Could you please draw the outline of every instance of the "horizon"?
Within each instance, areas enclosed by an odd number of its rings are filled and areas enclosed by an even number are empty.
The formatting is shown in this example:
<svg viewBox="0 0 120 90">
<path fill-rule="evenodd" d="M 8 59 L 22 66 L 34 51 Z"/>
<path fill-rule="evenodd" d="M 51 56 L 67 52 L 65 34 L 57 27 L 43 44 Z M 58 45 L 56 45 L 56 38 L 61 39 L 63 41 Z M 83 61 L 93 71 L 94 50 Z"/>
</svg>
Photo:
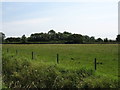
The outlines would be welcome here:
<svg viewBox="0 0 120 90">
<path fill-rule="evenodd" d="M 3 28 L 2 32 L 8 37 L 21 37 L 24 33 L 27 37 L 31 35 L 29 34 L 36 33 L 41 33 L 41 32 L 45 33 L 52 29 L 56 31 L 57 32 L 63 32 L 65 31 L 78 34 L 84 35 L 93 36 L 96 38 L 100 38 L 105 39 L 103 38 L 114 39 L 115 41 L 117 34 L 118 36 L 118 22 L 117 24 L 118 18 L 118 13 L 117 11 L 118 7 L 116 2 L 99 2 L 101 3 L 95 2 L 50 2 L 2 2 L 2 10 Z"/>
<path fill-rule="evenodd" d="M 26 38 L 30 37 L 32 33 L 33 34 L 46 33 L 48 33 L 50 30 L 47 32 L 39 32 L 31 33 L 30 36 L 26 36 L 24 33 L 22 36 L 8 36 L 10 37 L 6 36 L 7 35 L 3 32 L 0 32 L 0 33 L 4 33 L 5 35 L 5 39 L 10 38 L 21 38 L 24 34 Z M 106 38 L 97 37 L 97 38 L 94 36 L 84 35 L 80 34 L 81 35 L 83 36 L 94 37 L 96 39 L 101 38 L 103 40 L 107 38 L 109 40 L 116 40 L 117 36 L 117 34 L 115 39 L 111 39 L 106 37 Z M 78 34 L 80 33 L 74 33 L 68 32 L 72 34 Z M 62 31 L 64 32 L 60 32 L 61 33 L 67 32 L 69 31 Z M 55 31 L 56 30 L 54 30 L 56 33 L 60 33 Z M 52 30 L 54 29 L 50 29 Z M 120 35 L 119 33 L 118 35 Z"/>
</svg>

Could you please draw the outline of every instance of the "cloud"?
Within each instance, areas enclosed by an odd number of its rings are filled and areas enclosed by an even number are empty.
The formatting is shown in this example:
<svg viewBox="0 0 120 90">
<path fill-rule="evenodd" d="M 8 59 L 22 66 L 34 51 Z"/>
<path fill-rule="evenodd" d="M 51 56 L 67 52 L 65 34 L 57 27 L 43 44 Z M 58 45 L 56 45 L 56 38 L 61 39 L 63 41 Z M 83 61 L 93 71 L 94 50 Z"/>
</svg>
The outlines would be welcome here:
<svg viewBox="0 0 120 90">
<path fill-rule="evenodd" d="M 18 21 L 7 22 L 3 24 L 10 25 L 26 25 L 24 24 L 28 25 L 41 24 L 47 22 L 51 20 L 51 18 L 37 18 L 33 19 L 30 19 Z"/>
<path fill-rule="evenodd" d="M 35 19 L 30 19 L 18 21 L 7 22 L 3 22 L 3 32 L 5 32 L 6 36 L 9 36 L 7 37 L 12 36 L 20 36 L 24 34 L 26 34 L 28 37 L 33 31 L 36 32 L 41 32 L 40 29 L 41 31 L 42 27 L 46 27 L 44 26 L 52 20 L 52 18 L 33 18 Z"/>
</svg>

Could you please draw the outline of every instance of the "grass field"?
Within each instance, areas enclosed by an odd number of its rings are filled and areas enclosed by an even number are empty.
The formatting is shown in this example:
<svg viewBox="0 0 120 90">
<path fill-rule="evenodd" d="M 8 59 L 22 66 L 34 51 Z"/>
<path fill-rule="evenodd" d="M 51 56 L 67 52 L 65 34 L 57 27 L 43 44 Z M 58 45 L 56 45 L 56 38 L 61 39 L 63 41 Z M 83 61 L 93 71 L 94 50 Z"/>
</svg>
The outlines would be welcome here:
<svg viewBox="0 0 120 90">
<path fill-rule="evenodd" d="M 10 80 L 15 79 L 13 78 L 9 80 L 7 79 L 11 77 L 7 76 L 8 71 L 11 75 L 16 75 L 15 72 L 19 72 L 20 76 L 21 75 L 19 71 L 15 71 L 17 70 L 12 68 L 17 68 L 17 66 L 14 67 L 15 61 L 13 60 L 17 60 L 18 68 L 20 64 L 26 60 L 31 63 L 31 69 L 40 68 L 45 68 L 49 66 L 54 66 L 54 70 L 52 67 L 52 73 L 56 72 L 56 77 L 60 75 L 61 77 L 63 74 L 63 72 L 67 71 L 76 72 L 82 70 L 82 69 L 87 71 L 84 72 L 89 72 L 91 71 L 93 78 L 91 78 L 91 75 L 88 75 L 82 81 L 87 80 L 85 81 L 90 83 L 92 82 L 93 86 L 92 86 L 87 83 L 87 87 L 111 87 L 115 87 L 116 83 L 112 86 L 103 86 L 99 86 L 99 84 L 104 82 L 105 84 L 105 77 L 106 79 L 106 85 L 107 83 L 111 83 L 110 85 L 116 81 L 118 80 L 118 45 L 116 44 L 27 44 L 18 45 L 12 44 L 4 44 L 2 48 L 3 54 L 3 60 L 7 60 L 6 65 L 3 65 L 3 68 L 5 72 L 5 79 L 9 81 L 9 83 L 5 82 L 6 86 L 10 86 Z M 61 85 L 59 81 L 58 82 L 59 85 L 54 85 L 57 87 L 61 87 L 59 88 L 65 87 L 66 82 L 68 86 L 68 84 L 72 85 L 69 83 L 75 80 L 68 81 L 64 80 L 67 81 L 63 84 L 65 85 Z M 101 62 L 103 64 L 97 64 L 97 70 L 94 69 L 94 60 L 96 57 L 97 61 L 97 62 Z M 78 83 L 77 83 L 75 87 L 80 88 L 82 87 L 80 83 Z M 78 76 L 79 78 L 79 75 L 76 76 L 74 73 L 70 73 L 71 77 L 75 76 L 74 77 L 74 78 Z M 59 64 L 57 64 L 57 54 L 59 54 Z M 34 58 L 32 61 L 32 52 L 34 52 Z M 23 71 L 25 75 L 27 75 L 26 73 L 28 72 L 24 71 Z M 48 87 L 44 85 L 43 86 L 39 85 L 42 87 Z M 21 70 L 24 70 L 24 67 L 20 67 L 23 69 Z M 65 74 L 65 76 L 69 76 L 68 74 Z M 12 72 L 10 68 L 14 69 L 13 70 Z M 79 82 L 80 77 L 77 81 L 78 82 Z M 61 70 L 62 70 L 60 73 L 58 72 Z M 98 76 L 99 77 L 98 81 L 97 80 Z M 97 83 L 99 80 L 101 82 Z M 85 82 L 83 87 L 85 87 Z M 51 75 L 49 71 L 48 73 Z M 94 81 L 90 81 L 90 80 L 94 80 Z M 5 70 L 10 69 L 7 71 Z M 38 86 L 37 84 L 34 85 Z M 38 79 L 40 76 L 38 77 L 37 75 Z M 55 82 L 55 81 L 56 80 L 52 81 Z M 63 78 L 66 79 L 65 77 Z M 94 78 L 97 77 L 96 79 Z M 17 49 L 17 53 L 16 51 Z M 8 60 L 9 58 L 9 62 Z"/>
</svg>

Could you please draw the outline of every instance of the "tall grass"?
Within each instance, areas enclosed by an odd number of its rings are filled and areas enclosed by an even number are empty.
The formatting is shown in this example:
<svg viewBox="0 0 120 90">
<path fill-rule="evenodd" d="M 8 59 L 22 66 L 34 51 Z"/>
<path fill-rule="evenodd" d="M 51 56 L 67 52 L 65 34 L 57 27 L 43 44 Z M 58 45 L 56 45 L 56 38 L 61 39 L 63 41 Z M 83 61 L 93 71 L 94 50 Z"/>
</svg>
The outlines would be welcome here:
<svg viewBox="0 0 120 90">
<path fill-rule="evenodd" d="M 34 61 L 30 60 L 27 58 L 19 58 L 13 54 L 4 54 L 3 52 L 3 58 L 2 56 L 3 64 L 3 82 L 7 88 L 57 88 L 55 89 L 60 88 L 117 88 L 118 86 L 118 81 L 117 79 L 109 78 L 105 76 L 100 75 L 96 75 L 95 71 L 91 69 L 87 68 L 75 68 L 77 69 L 66 68 L 62 65 L 60 65 L 53 63 L 43 62 L 39 60 Z"/>
</svg>

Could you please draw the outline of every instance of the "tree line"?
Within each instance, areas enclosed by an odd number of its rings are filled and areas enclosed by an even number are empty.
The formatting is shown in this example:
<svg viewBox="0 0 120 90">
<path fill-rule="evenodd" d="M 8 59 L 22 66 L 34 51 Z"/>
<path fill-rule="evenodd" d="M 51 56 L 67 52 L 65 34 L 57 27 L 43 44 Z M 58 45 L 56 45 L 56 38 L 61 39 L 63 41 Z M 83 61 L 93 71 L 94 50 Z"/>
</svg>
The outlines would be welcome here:
<svg viewBox="0 0 120 90">
<path fill-rule="evenodd" d="M 101 43 L 116 43 L 120 42 L 120 35 L 117 35 L 116 40 L 111 40 L 107 38 L 104 39 L 98 38 L 96 40 L 94 36 L 89 37 L 88 35 L 75 34 L 69 33 L 71 32 L 64 31 L 63 33 L 59 32 L 58 33 L 53 30 L 51 30 L 46 33 L 40 32 L 42 33 L 36 33 L 32 34 L 28 37 L 27 38 L 24 34 L 22 37 L 9 37 L 5 38 L 5 34 L 1 32 L 0 32 L 2 40 L 2 43 L 24 43 L 22 44 L 29 43 L 41 43 L 46 44 L 44 43 L 49 44 L 53 43 L 51 44 L 58 44 L 56 43 L 61 44 L 86 44 Z"/>
</svg>

